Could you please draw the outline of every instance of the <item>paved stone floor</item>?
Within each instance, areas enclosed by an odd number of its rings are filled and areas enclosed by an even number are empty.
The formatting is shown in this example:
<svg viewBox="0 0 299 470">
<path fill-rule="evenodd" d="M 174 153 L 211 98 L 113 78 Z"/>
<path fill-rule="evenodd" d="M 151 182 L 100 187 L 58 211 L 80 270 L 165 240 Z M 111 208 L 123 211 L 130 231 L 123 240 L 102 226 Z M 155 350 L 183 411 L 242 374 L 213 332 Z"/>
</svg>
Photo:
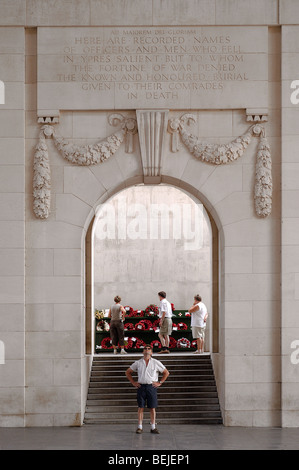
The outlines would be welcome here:
<svg viewBox="0 0 299 470">
<path fill-rule="evenodd" d="M 0 450 L 104 450 L 112 452 L 116 450 L 123 451 L 138 451 L 163 450 L 167 451 L 194 450 L 299 450 L 299 428 L 259 428 L 225 427 L 221 425 L 159 425 L 160 435 L 151 434 L 148 426 L 144 425 L 144 432 L 140 436 L 135 433 L 135 426 L 129 425 L 110 425 L 106 426 L 94 425 L 86 425 L 81 427 L 19 428 L 0 428 Z"/>
</svg>

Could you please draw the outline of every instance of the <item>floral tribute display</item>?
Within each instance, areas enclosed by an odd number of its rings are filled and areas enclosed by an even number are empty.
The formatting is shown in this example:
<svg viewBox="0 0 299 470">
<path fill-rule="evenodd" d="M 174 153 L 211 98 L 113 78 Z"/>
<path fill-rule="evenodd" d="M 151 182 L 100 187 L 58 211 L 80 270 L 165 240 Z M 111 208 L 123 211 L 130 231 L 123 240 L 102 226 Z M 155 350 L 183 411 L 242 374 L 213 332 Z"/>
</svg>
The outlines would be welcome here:
<svg viewBox="0 0 299 470">
<path fill-rule="evenodd" d="M 110 330 L 110 326 L 108 322 L 105 320 L 99 320 L 101 321 L 97 322 L 96 329 L 98 331 L 108 331 Z"/>
<path fill-rule="evenodd" d="M 128 306 L 124 306 L 124 308 L 126 312 L 126 316 L 133 316 L 134 311 L 132 307 Z"/>
<path fill-rule="evenodd" d="M 177 324 L 177 329 L 180 330 L 187 330 L 188 328 L 187 324 L 183 322 L 181 322 Z"/>
<path fill-rule="evenodd" d="M 136 324 L 135 329 L 138 330 L 138 329 L 147 330 L 153 329 L 152 326 L 152 322 L 149 320 L 142 320 Z"/>
<path fill-rule="evenodd" d="M 174 340 L 176 339 L 170 336 L 169 339 L 169 348 L 175 348 L 177 345 L 177 340 Z"/>
<path fill-rule="evenodd" d="M 101 348 L 104 349 L 111 349 L 113 348 L 111 339 L 110 337 L 107 337 L 103 338 L 103 339 L 101 343 Z"/>
<path fill-rule="evenodd" d="M 147 308 L 146 306 L 145 312 L 147 315 L 154 316 L 159 314 L 159 310 L 157 306 L 153 304 L 150 304 Z"/>
<path fill-rule="evenodd" d="M 161 349 L 162 346 L 160 341 L 159 340 L 155 340 L 151 342 L 151 346 L 153 349 L 156 348 Z"/>
<path fill-rule="evenodd" d="M 139 317 L 143 317 L 144 315 L 144 314 L 143 310 L 134 310 L 132 316 Z"/>
<path fill-rule="evenodd" d="M 103 319 L 104 317 L 104 310 L 101 310 L 101 311 L 97 309 L 95 309 L 95 318 L 99 320 Z"/>
<path fill-rule="evenodd" d="M 132 338 L 128 338 L 127 345 L 124 347 L 127 349 L 143 349 L 146 343 L 141 339 L 136 337 L 130 337 Z"/>
<path fill-rule="evenodd" d="M 191 343 L 190 342 L 187 338 L 181 338 L 177 340 L 177 347 L 180 348 L 190 348 Z"/>
<path fill-rule="evenodd" d="M 132 352 L 136 352 L 143 349 L 146 344 L 151 344 L 154 350 L 160 350 L 162 347 L 158 334 L 160 330 L 159 308 L 154 304 L 149 304 L 146 308 L 140 309 L 127 305 L 125 306 L 126 316 L 124 323 L 125 339 L 125 349 Z M 174 306 L 172 303 L 173 319 L 173 327 L 172 334 L 169 339 L 169 350 L 193 350 L 197 348 L 197 342 L 192 337 L 190 322 L 191 318 L 190 314 L 185 310 L 174 310 Z M 102 352 L 112 349 L 112 345 L 109 332 L 110 324 L 110 320 L 108 317 L 108 309 L 96 309 L 95 312 L 96 323 L 95 327 L 96 333 L 96 338 L 95 351 Z"/>
</svg>

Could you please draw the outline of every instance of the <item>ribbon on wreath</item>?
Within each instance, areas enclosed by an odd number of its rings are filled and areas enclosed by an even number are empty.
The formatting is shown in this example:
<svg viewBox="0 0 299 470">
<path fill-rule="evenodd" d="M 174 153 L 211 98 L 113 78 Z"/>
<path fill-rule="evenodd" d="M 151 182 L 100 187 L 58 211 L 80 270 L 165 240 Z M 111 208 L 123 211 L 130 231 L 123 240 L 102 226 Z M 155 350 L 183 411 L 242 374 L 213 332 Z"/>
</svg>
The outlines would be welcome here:
<svg viewBox="0 0 299 470">
<path fill-rule="evenodd" d="M 134 337 L 131 337 L 129 341 L 130 343 L 130 347 L 127 348 L 130 349 L 140 349 L 144 348 L 145 344 L 145 343 L 142 339 Z"/>
<path fill-rule="evenodd" d="M 159 310 L 157 306 L 153 304 L 150 304 L 150 305 L 146 307 L 145 312 L 147 315 L 151 315 L 152 316 L 157 315 L 159 314 Z"/>
<path fill-rule="evenodd" d="M 160 341 L 159 340 L 155 340 L 151 342 L 151 346 L 153 349 L 156 348 L 161 349 L 162 346 Z"/>
<path fill-rule="evenodd" d="M 126 316 L 133 316 L 134 311 L 132 307 L 128 306 L 125 306 L 124 308 L 126 312 Z"/>
<path fill-rule="evenodd" d="M 177 340 L 177 347 L 183 349 L 190 348 L 190 343 L 191 345 L 190 341 L 186 338 L 181 338 Z"/>
<path fill-rule="evenodd" d="M 148 330 L 152 329 L 152 322 L 149 320 L 142 320 L 135 325 L 135 330 Z"/>
<path fill-rule="evenodd" d="M 176 325 L 179 331 L 180 330 L 187 330 L 188 328 L 187 324 L 183 323 L 185 322 L 181 322 Z"/>
</svg>

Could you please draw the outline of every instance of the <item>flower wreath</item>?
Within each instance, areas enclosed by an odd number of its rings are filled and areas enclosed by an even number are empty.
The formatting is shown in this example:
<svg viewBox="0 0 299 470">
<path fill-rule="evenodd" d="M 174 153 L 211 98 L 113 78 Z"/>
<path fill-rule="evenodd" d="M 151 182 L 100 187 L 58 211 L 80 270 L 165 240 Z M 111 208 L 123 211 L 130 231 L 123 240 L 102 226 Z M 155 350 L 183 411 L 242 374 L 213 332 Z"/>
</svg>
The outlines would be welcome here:
<svg viewBox="0 0 299 470">
<path fill-rule="evenodd" d="M 124 308 L 126 311 L 126 316 L 132 316 L 133 310 L 133 308 L 129 306 L 125 306 Z"/>
<path fill-rule="evenodd" d="M 152 327 L 155 332 L 157 328 L 158 330 L 160 321 L 161 320 L 157 319 L 152 322 Z"/>
<path fill-rule="evenodd" d="M 140 339 L 135 337 L 131 337 L 128 342 L 128 346 L 127 347 L 131 349 L 139 349 L 144 348 L 145 344 L 145 342 L 144 341 Z"/>
<path fill-rule="evenodd" d="M 144 315 L 144 314 L 143 310 L 135 310 L 134 309 L 133 314 L 132 316 L 139 317 L 143 317 Z"/>
<path fill-rule="evenodd" d="M 106 320 L 99 320 L 101 321 L 97 322 L 96 329 L 98 331 L 109 331 L 110 327 L 110 326 Z"/>
<path fill-rule="evenodd" d="M 190 348 L 190 341 L 186 338 L 180 338 L 177 342 L 177 347 L 180 348 Z"/>
<path fill-rule="evenodd" d="M 95 318 L 99 320 L 103 319 L 104 317 L 104 310 L 101 310 L 101 311 L 97 309 L 95 309 Z"/>
<path fill-rule="evenodd" d="M 191 343 L 191 347 L 193 348 L 197 348 L 197 340 L 193 340 Z"/>
<path fill-rule="evenodd" d="M 150 305 L 146 307 L 145 311 L 147 315 L 157 315 L 159 314 L 159 310 L 157 306 L 153 304 L 150 304 Z"/>
<path fill-rule="evenodd" d="M 134 330 L 134 324 L 132 323 L 125 323 L 124 326 L 124 330 Z"/>
<path fill-rule="evenodd" d="M 170 336 L 169 339 L 169 347 L 171 348 L 175 348 L 177 344 L 177 342 L 174 338 Z"/>
<path fill-rule="evenodd" d="M 135 325 L 135 330 L 141 329 L 144 330 L 150 330 L 152 327 L 152 322 L 149 320 L 142 320 Z"/>
<path fill-rule="evenodd" d="M 162 346 L 160 341 L 159 340 L 155 340 L 151 342 L 151 346 L 154 350 L 155 347 L 160 349 Z"/>
<path fill-rule="evenodd" d="M 180 330 L 187 330 L 188 327 L 186 326 L 188 325 L 182 322 L 181 322 L 176 325 L 179 331 Z"/>
<path fill-rule="evenodd" d="M 105 339 L 104 337 L 101 343 L 102 350 L 103 349 L 112 349 L 112 342 L 110 337 L 106 337 Z"/>
</svg>

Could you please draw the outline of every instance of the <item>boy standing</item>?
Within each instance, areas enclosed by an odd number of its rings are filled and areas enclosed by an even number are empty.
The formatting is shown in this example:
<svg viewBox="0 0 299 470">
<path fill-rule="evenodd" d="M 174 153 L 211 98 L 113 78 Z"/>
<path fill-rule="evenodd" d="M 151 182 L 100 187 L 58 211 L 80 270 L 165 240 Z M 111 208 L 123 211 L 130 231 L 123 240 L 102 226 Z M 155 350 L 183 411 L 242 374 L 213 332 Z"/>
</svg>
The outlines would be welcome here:
<svg viewBox="0 0 299 470">
<path fill-rule="evenodd" d="M 156 419 L 156 409 L 158 405 L 157 394 L 157 388 L 163 384 L 169 375 L 169 372 L 161 362 L 153 358 L 152 359 L 153 348 L 149 345 L 145 345 L 143 352 L 143 358 L 136 361 L 127 369 L 126 374 L 127 378 L 137 390 L 138 418 L 138 427 L 136 431 L 139 434 L 143 432 L 142 426 L 144 409 L 146 402 L 149 409 L 150 409 L 151 429 L 151 433 L 159 434 L 155 421 Z M 137 371 L 138 375 L 137 381 L 133 380 L 132 373 Z M 158 373 L 162 372 L 162 377 L 160 381 L 158 379 Z"/>
</svg>

